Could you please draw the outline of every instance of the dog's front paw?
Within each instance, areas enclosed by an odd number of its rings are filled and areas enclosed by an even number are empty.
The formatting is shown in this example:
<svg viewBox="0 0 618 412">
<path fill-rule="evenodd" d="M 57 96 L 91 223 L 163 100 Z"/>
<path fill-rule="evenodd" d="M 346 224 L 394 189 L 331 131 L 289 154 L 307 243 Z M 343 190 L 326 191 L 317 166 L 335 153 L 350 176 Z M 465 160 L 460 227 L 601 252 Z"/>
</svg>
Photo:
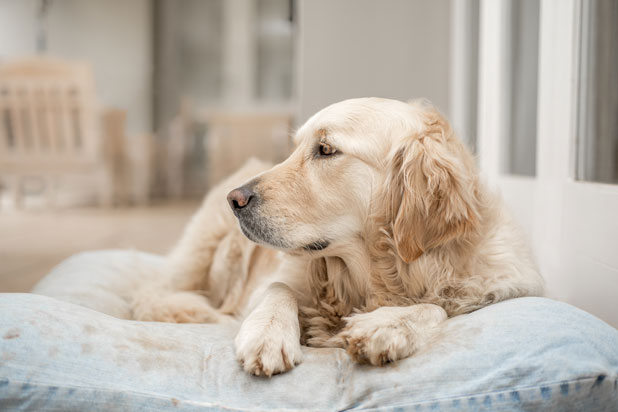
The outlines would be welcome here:
<svg viewBox="0 0 618 412">
<path fill-rule="evenodd" d="M 445 310 L 437 305 L 429 304 L 419 304 L 406 307 L 381 307 L 371 312 L 354 315 L 345 319 L 347 325 L 337 336 L 352 357 L 359 362 L 368 362 L 374 365 L 380 365 L 408 357 L 421 348 L 436 331 L 436 327 L 448 317 Z"/>
<path fill-rule="evenodd" d="M 299 337 L 298 326 L 288 325 L 276 319 L 272 319 L 267 322 L 255 322 L 249 317 L 243 324 L 235 340 L 236 352 L 237 359 L 242 365 L 245 371 L 257 376 L 261 375 L 270 376 L 288 371 L 301 361 L 302 355 Z"/>
<path fill-rule="evenodd" d="M 346 318 L 346 325 L 339 335 L 342 340 L 347 351 L 354 360 L 361 363 L 368 363 L 378 366 L 410 356 L 416 349 L 415 335 L 409 328 L 397 321 L 393 322 L 387 317 L 381 315 L 380 310 L 385 308 L 381 308 L 373 312 L 360 314 Z"/>
</svg>

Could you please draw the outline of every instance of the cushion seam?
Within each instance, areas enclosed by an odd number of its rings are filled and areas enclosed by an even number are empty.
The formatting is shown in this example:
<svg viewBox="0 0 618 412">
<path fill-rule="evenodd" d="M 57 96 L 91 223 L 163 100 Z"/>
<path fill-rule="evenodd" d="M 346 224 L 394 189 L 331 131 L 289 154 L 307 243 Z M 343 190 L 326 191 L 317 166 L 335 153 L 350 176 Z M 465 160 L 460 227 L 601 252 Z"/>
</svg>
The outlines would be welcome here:
<svg viewBox="0 0 618 412">
<path fill-rule="evenodd" d="M 601 373 L 596 375 L 579 378 L 555 381 L 533 385 L 518 387 L 487 392 L 480 392 L 458 395 L 450 397 L 437 398 L 411 403 L 406 403 L 398 405 L 391 405 L 392 408 L 413 406 L 438 402 L 452 401 L 460 399 L 467 399 L 473 397 L 482 397 L 494 394 L 528 391 L 538 390 L 544 387 L 555 387 L 560 385 L 586 381 L 596 381 L 599 376 L 603 375 L 610 380 L 614 380 L 618 379 L 618 374 L 614 373 L 609 373 L 605 374 Z M 369 407 L 365 408 L 355 409 L 346 408 L 346 410 L 359 410 L 368 411 L 381 409 L 383 407 Z"/>
<path fill-rule="evenodd" d="M 113 393 L 129 394 L 143 398 L 155 398 L 155 399 L 173 402 L 174 399 L 181 403 L 203 407 L 219 408 L 231 411 L 241 412 L 248 411 L 256 412 L 269 411 L 298 412 L 310 412 L 317 409 L 291 409 L 283 408 L 267 409 L 239 408 L 232 407 L 219 404 L 185 399 L 184 400 L 171 395 L 165 396 L 158 393 L 143 391 L 103 388 L 103 387 L 80 385 L 55 384 L 19 380 L 6 378 L 0 378 L 0 382 L 6 382 L 10 384 L 18 384 L 35 386 L 48 388 L 53 387 L 58 388 L 77 389 L 81 389 Z"/>
</svg>

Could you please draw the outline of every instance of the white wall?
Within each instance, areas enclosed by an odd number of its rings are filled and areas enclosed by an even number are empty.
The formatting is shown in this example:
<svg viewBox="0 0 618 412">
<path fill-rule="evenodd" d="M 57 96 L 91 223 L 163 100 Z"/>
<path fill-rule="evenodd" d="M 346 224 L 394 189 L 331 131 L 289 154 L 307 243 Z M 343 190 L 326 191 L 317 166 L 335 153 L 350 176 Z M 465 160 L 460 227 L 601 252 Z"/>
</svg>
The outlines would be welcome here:
<svg viewBox="0 0 618 412">
<path fill-rule="evenodd" d="M 314 113 L 327 105 L 347 98 L 371 96 L 386 97 L 405 100 L 420 97 L 428 98 L 444 112 L 448 111 L 449 53 L 449 0 L 336 0 L 299 0 L 298 9 L 297 66 L 296 93 L 299 99 L 300 109 L 299 121 L 303 122 Z"/>
<path fill-rule="evenodd" d="M 152 83 L 151 10 L 150 1 L 146 0 L 56 0 L 51 2 L 48 18 L 48 54 L 59 57 L 88 60 L 93 66 L 98 97 L 102 106 L 112 106 L 126 110 L 128 114 L 128 132 L 135 133 L 151 130 Z M 0 60 L 32 55 L 36 53 L 37 14 L 38 0 L 0 0 Z"/>
</svg>

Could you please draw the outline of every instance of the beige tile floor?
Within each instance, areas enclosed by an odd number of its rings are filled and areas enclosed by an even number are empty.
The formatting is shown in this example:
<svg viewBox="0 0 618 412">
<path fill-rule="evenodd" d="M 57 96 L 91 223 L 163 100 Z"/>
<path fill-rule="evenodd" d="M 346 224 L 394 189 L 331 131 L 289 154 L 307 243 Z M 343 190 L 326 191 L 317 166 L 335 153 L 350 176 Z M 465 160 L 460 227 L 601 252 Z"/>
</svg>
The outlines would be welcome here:
<svg viewBox="0 0 618 412">
<path fill-rule="evenodd" d="M 0 292 L 26 292 L 52 268 L 62 260 L 73 254 L 81 251 L 114 248 L 130 248 L 155 253 L 166 253 L 173 245 L 180 235 L 189 218 L 199 205 L 199 202 L 185 202 L 145 207 L 118 209 L 71 209 L 51 211 L 0 212 Z"/>
</svg>

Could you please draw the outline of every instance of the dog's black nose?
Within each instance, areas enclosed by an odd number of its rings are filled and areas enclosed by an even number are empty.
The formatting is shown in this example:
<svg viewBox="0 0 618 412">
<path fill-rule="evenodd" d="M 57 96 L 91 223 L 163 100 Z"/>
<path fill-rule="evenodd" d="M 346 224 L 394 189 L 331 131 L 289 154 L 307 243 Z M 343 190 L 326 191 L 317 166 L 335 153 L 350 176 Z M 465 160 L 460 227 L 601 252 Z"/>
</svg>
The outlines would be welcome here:
<svg viewBox="0 0 618 412">
<path fill-rule="evenodd" d="M 244 187 L 237 188 L 231 191 L 227 196 L 227 200 L 232 210 L 236 211 L 244 208 L 248 206 L 253 198 L 255 197 L 255 193 L 246 187 L 242 186 Z"/>
</svg>

